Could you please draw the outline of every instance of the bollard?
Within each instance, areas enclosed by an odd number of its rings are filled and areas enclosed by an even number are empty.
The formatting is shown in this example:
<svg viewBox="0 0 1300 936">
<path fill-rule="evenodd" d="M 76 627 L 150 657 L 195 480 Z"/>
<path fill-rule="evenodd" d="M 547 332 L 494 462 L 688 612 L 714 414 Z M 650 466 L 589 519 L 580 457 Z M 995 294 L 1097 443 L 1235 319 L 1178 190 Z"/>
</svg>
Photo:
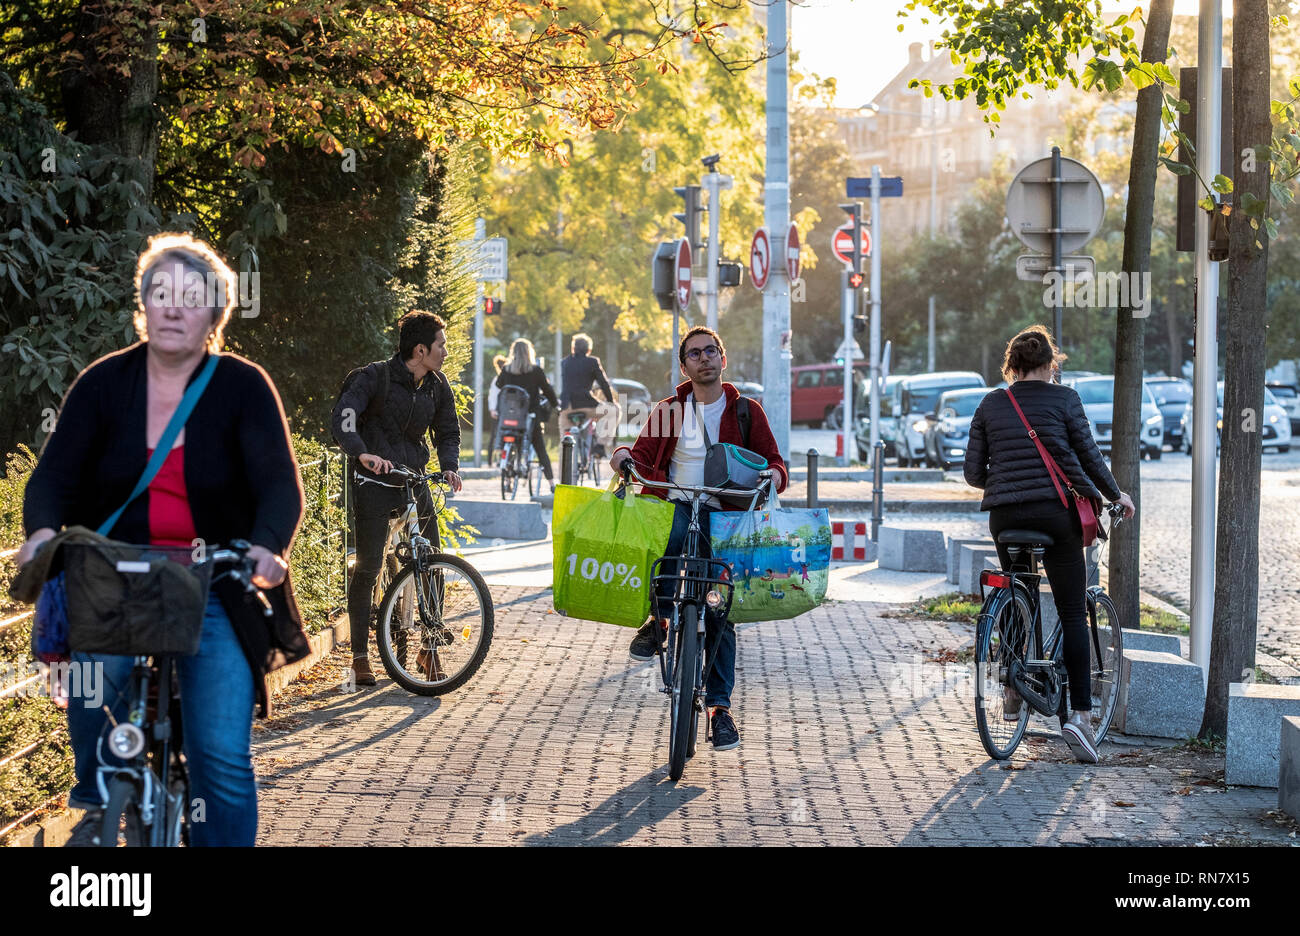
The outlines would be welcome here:
<svg viewBox="0 0 1300 936">
<path fill-rule="evenodd" d="M 874 448 L 872 512 L 872 542 L 878 542 L 878 531 L 883 519 L 883 478 L 884 456 L 884 441 L 877 441 Z"/>
<path fill-rule="evenodd" d="M 561 483 L 570 485 L 574 484 L 574 452 L 576 443 L 574 438 L 570 433 L 565 433 L 561 440 Z"/>
<path fill-rule="evenodd" d="M 810 448 L 807 452 L 807 464 L 808 468 L 807 485 L 807 508 L 816 508 L 818 504 L 818 474 L 819 454 L 817 448 Z"/>
</svg>

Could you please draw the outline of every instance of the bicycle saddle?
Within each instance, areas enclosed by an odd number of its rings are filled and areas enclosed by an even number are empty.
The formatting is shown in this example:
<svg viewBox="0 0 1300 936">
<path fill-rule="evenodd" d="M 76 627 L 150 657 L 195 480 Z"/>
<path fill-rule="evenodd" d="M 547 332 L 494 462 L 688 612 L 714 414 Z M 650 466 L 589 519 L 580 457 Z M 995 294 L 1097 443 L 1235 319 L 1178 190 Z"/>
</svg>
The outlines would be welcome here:
<svg viewBox="0 0 1300 936">
<path fill-rule="evenodd" d="M 1052 537 L 1043 533 L 1029 530 L 1015 529 L 1001 531 L 997 538 L 997 543 L 1012 545 L 1041 546 L 1045 547 L 1055 545 Z"/>
</svg>

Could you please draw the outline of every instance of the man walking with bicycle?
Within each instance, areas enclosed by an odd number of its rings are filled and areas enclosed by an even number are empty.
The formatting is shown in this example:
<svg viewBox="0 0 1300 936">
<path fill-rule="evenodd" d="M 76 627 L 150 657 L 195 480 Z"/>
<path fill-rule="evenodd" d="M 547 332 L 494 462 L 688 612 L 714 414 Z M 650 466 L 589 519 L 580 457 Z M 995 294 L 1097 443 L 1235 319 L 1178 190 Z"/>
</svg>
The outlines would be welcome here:
<svg viewBox="0 0 1300 936">
<path fill-rule="evenodd" d="M 368 661 L 368 643 L 372 605 L 372 593 L 383 559 L 390 512 L 405 506 L 403 485 L 383 479 L 396 463 L 422 472 L 431 454 L 422 437 L 428 432 L 437 451 L 439 466 L 455 492 L 462 486 L 458 471 L 460 431 L 453 393 L 441 368 L 446 356 L 445 322 L 436 314 L 414 310 L 398 320 L 399 350 L 391 359 L 353 370 L 346 380 L 332 416 L 332 435 L 352 460 L 352 494 L 356 518 L 356 559 L 348 599 L 354 672 L 357 685 L 375 686 L 376 680 Z M 426 485 L 417 491 L 422 534 L 437 546 L 440 542 L 432 499 Z"/>
<path fill-rule="evenodd" d="M 779 493 L 788 485 L 788 472 L 760 404 L 742 397 L 734 386 L 721 380 L 726 364 L 725 348 L 717 332 L 699 325 L 689 330 L 679 345 L 680 372 L 688 380 L 677 387 L 674 396 L 658 402 L 632 448 L 621 446 L 611 455 L 610 468 L 616 475 L 629 458 L 645 480 L 703 486 L 707 440 L 738 445 L 766 458 Z M 707 646 L 716 646 L 705 682 L 706 704 L 711 710 L 711 732 L 716 751 L 737 748 L 740 736 L 730 709 L 735 680 L 736 638 L 734 625 L 710 611 L 706 616 Z M 675 500 L 674 520 L 664 556 L 682 556 L 691 513 L 688 495 L 647 486 L 641 493 Z M 662 650 L 669 622 L 651 620 L 640 628 L 630 647 L 631 658 L 639 662 L 650 660 Z M 707 553 L 711 514 L 722 506 L 710 496 L 700 505 L 700 521 Z"/>
</svg>

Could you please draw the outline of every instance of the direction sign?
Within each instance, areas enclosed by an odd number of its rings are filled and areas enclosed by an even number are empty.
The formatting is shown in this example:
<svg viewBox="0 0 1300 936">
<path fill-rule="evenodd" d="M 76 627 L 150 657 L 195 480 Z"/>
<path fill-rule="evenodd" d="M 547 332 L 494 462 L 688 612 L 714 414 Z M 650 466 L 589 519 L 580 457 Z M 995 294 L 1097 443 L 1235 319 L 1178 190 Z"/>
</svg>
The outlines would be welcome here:
<svg viewBox="0 0 1300 936">
<path fill-rule="evenodd" d="M 1016 175 L 1007 192 L 1006 215 L 1013 232 L 1032 251 L 1049 254 L 1052 250 L 1052 198 L 1053 192 L 1052 157 L 1044 157 L 1028 164 Z M 1098 179 L 1087 167 L 1072 158 L 1060 157 L 1061 205 L 1060 212 L 1061 252 L 1065 254 L 1078 250 L 1100 230 L 1105 212 L 1104 196 Z"/>
<path fill-rule="evenodd" d="M 675 266 L 676 270 L 676 296 L 679 310 L 684 311 L 688 308 L 692 294 L 692 287 L 691 268 L 692 264 L 691 249 L 688 239 L 683 238 L 678 241 Z"/>
<path fill-rule="evenodd" d="M 792 284 L 800 278 L 801 269 L 800 254 L 800 236 L 796 225 L 792 222 L 788 229 L 786 239 L 786 266 L 789 279 Z"/>
<path fill-rule="evenodd" d="M 507 280 L 507 239 L 503 237 L 494 237 L 479 242 L 476 279 L 485 282 L 503 282 Z"/>
<path fill-rule="evenodd" d="M 848 268 L 852 266 L 851 259 L 853 248 L 853 242 L 851 225 L 845 225 L 835 230 L 832 239 L 832 251 Z M 871 242 L 869 230 L 866 226 L 861 226 L 861 241 L 863 258 L 870 256 L 871 248 Z"/>
<path fill-rule="evenodd" d="M 767 282 L 771 267 L 771 247 L 769 234 L 765 227 L 761 227 L 756 230 L 752 240 L 749 261 L 751 276 L 751 281 L 755 288 L 761 291 Z"/>
<path fill-rule="evenodd" d="M 848 198 L 862 198 L 871 196 L 871 177 L 847 177 L 846 182 L 846 192 Z M 903 181 L 901 177 L 880 177 L 880 197 L 901 197 L 903 193 Z"/>
</svg>

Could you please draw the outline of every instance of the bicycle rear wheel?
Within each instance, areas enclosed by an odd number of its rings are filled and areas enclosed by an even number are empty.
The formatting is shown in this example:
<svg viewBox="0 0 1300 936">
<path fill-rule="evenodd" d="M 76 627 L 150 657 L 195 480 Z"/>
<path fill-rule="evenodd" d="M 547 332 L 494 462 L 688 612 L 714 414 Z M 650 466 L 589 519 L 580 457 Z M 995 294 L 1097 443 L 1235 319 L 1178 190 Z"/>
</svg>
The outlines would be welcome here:
<svg viewBox="0 0 1300 936">
<path fill-rule="evenodd" d="M 690 733 L 696 724 L 695 713 L 695 691 L 700 665 L 699 659 L 698 608 L 692 604 L 684 604 L 681 609 L 674 677 L 671 699 L 669 750 L 669 776 L 674 781 L 679 780 L 682 775 L 690 746 Z"/>
<path fill-rule="evenodd" d="M 1007 721 L 1008 708 L 1014 708 L 1009 692 L 1011 663 L 1025 660 L 1032 626 L 1032 615 L 1028 600 L 1020 589 L 1010 592 L 1000 590 L 988 598 L 979 618 L 976 640 L 975 708 L 978 735 L 987 753 L 996 760 L 1009 758 L 1023 738 L 1027 725 L 1030 706 L 1021 698 L 1017 719 Z"/>
<path fill-rule="evenodd" d="M 1103 592 L 1089 592 L 1088 599 L 1089 644 L 1091 688 L 1091 704 L 1090 721 L 1095 741 L 1099 746 L 1112 724 L 1117 710 L 1120 673 L 1123 653 L 1122 631 L 1117 610 L 1108 595 Z"/>
<path fill-rule="evenodd" d="M 387 593 L 380 610 L 376 643 L 383 666 L 393 680 L 412 693 L 431 696 L 453 691 L 468 681 L 484 661 L 493 636 L 494 612 L 490 591 L 478 572 L 462 558 L 437 552 L 426 560 L 420 575 L 412 563 L 404 566 Z"/>
</svg>

